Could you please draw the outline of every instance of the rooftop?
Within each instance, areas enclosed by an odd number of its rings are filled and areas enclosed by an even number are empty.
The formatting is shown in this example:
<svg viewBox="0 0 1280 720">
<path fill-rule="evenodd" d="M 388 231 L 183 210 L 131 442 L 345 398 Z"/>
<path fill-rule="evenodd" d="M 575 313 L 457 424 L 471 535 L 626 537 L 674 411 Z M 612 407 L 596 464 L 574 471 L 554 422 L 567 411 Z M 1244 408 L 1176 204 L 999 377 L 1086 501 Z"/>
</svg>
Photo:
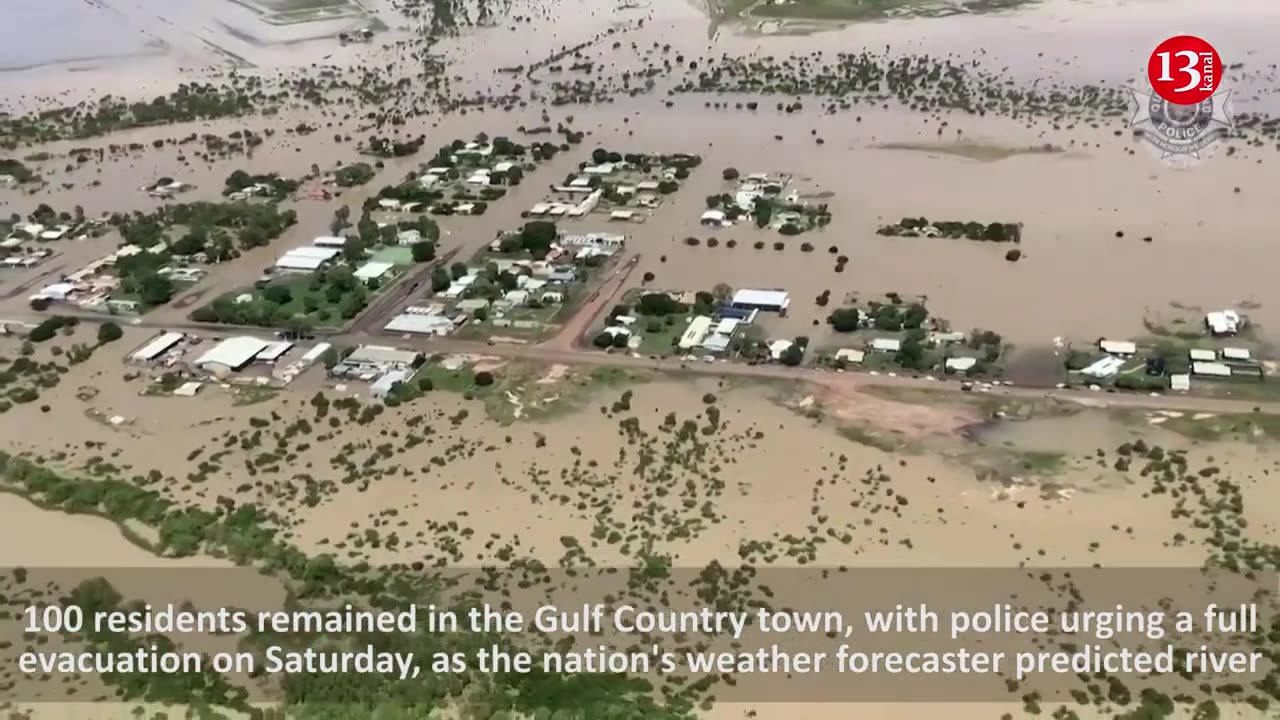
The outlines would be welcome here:
<svg viewBox="0 0 1280 720">
<path fill-rule="evenodd" d="M 222 365 L 237 370 L 247 364 L 272 344 L 267 341 L 249 336 L 238 336 L 224 340 L 200 356 L 195 362 L 198 367 L 208 364 Z"/>
</svg>

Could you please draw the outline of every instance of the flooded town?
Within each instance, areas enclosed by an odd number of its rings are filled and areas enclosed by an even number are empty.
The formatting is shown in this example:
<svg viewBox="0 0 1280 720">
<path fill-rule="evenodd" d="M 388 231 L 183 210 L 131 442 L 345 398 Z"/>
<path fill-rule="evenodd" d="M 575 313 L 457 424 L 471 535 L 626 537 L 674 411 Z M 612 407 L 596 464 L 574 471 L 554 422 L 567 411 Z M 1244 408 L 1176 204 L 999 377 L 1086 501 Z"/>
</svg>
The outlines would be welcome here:
<svg viewBox="0 0 1280 720">
<path fill-rule="evenodd" d="M 0 550 L 2 710 L 10 718 L 439 718 L 507 720 L 861 718 L 1274 718 L 1280 703 L 1280 488 L 1280 286 L 1272 280 L 1280 119 L 1276 5 L 1264 0 L 706 0 L 233 0 L 56 2 L 12 0 L 0 63 Z M 266 628 L 202 633 L 50 624 L 69 613 L 161 607 L 305 610 L 616 605 L 727 613 L 960 604 L 1173 612 L 1180 592 L 1253 604 L 1260 627 L 1166 639 L 1171 657 L 1228 647 L 1262 662 L 1250 670 L 1004 674 L 763 673 L 737 661 L 710 672 L 567 667 L 527 673 L 422 666 L 423 674 L 262 669 L 272 651 L 467 654 L 479 648 L 639 657 L 717 650 L 741 660 L 776 641 L 713 629 L 612 637 L 607 633 L 295 632 Z M 1213 44 L 1204 99 L 1178 105 L 1157 86 L 1160 42 L 1190 33 Z M 206 659 L 235 653 L 257 668 L 104 669 L 103 661 L 164 650 Z M 794 642 L 872 652 L 888 640 L 831 633 Z M 31 671 L 34 656 L 92 658 L 74 672 Z M 1077 653 L 1084 639 L 1049 633 L 1031 649 Z"/>
</svg>

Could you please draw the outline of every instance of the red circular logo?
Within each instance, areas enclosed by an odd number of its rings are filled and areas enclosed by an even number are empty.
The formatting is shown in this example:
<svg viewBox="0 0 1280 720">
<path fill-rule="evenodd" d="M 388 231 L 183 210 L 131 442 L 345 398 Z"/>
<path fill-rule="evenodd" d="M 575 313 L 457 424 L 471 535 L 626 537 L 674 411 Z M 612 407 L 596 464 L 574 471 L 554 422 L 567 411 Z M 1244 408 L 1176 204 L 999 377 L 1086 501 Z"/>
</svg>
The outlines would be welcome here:
<svg viewBox="0 0 1280 720">
<path fill-rule="evenodd" d="M 1224 68 L 1217 52 L 1213 46 L 1199 37 L 1188 35 L 1170 37 L 1159 44 L 1151 54 L 1148 64 L 1148 78 L 1153 90 L 1159 97 L 1172 104 L 1179 105 L 1195 105 L 1209 99 L 1219 86 Z"/>
</svg>

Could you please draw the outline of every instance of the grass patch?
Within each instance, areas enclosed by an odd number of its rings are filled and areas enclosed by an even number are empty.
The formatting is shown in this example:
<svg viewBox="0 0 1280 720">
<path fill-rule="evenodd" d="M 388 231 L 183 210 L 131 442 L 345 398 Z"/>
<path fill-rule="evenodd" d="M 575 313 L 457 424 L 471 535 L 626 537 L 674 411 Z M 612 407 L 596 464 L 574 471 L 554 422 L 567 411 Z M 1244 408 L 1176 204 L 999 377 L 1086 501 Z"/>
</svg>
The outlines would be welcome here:
<svg viewBox="0 0 1280 720">
<path fill-rule="evenodd" d="M 1210 442 L 1229 440 L 1240 440 L 1253 442 L 1266 441 L 1274 441 L 1280 438 L 1280 415 L 1256 413 L 1240 413 L 1215 415 L 1198 419 L 1192 414 L 1169 418 L 1158 426 L 1164 429 L 1179 434 L 1192 440 Z"/>
<path fill-rule="evenodd" d="M 277 397 L 280 392 L 278 388 L 250 386 L 237 389 L 235 399 L 232 405 L 239 406 L 245 406 L 257 404 L 273 400 Z"/>
<path fill-rule="evenodd" d="M 838 433 L 845 438 L 859 444 L 891 453 L 900 452 L 909 449 L 909 444 L 903 439 L 892 433 L 881 432 L 866 426 L 856 425 L 845 425 L 838 428 Z"/>
<path fill-rule="evenodd" d="M 1060 452 L 1036 451 L 1014 451 L 1013 456 L 1020 470 L 1024 472 L 1045 475 L 1052 475 L 1057 474 L 1064 470 L 1066 466 L 1067 458 L 1065 454 Z"/>
</svg>

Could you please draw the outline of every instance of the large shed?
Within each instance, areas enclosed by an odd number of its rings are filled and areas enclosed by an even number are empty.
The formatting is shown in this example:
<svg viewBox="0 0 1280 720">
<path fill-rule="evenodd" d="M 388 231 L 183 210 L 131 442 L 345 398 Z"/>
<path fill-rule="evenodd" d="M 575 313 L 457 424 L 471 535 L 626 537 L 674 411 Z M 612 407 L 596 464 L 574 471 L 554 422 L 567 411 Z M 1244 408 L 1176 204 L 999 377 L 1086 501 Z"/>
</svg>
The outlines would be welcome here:
<svg viewBox="0 0 1280 720">
<path fill-rule="evenodd" d="M 238 371 L 246 366 L 271 345 L 268 341 L 249 336 L 238 336 L 224 340 L 203 354 L 195 361 L 195 365 L 200 369 L 211 372 L 228 371 Z"/>
<path fill-rule="evenodd" d="M 776 290 L 742 289 L 735 292 L 731 301 L 731 307 L 742 309 L 754 309 L 780 312 L 785 311 L 789 304 L 789 296 L 786 291 Z"/>
<path fill-rule="evenodd" d="M 183 333 L 175 332 L 165 332 L 136 351 L 131 355 L 131 359 L 138 362 L 150 362 L 169 350 L 184 338 Z"/>
</svg>

